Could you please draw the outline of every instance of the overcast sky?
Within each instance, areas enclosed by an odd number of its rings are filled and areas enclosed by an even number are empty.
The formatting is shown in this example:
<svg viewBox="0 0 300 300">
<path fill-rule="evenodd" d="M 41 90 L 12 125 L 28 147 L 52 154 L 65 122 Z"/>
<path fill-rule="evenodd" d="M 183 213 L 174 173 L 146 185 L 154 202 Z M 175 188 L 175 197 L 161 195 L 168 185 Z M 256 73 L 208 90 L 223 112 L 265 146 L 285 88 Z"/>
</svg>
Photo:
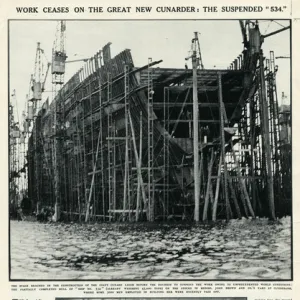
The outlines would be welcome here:
<svg viewBox="0 0 300 300">
<path fill-rule="evenodd" d="M 148 57 L 152 57 L 153 61 L 162 59 L 164 61 L 158 66 L 163 67 L 183 68 L 190 49 L 194 31 L 200 32 L 200 43 L 203 62 L 205 69 L 216 68 L 226 68 L 243 51 L 242 37 L 238 21 L 198 21 L 126 21 L 67 21 L 66 42 L 66 50 L 69 60 L 91 57 L 107 43 L 111 42 L 112 57 L 127 48 L 131 50 L 135 66 L 139 67 L 147 64 Z M 34 71 L 34 65 L 37 42 L 41 42 L 41 47 L 45 52 L 47 59 L 51 61 L 52 46 L 55 36 L 57 21 L 10 21 L 9 32 L 10 91 L 16 90 L 16 99 L 18 103 L 19 116 L 21 117 L 21 112 L 25 107 L 25 98 L 28 93 L 30 76 Z M 290 56 L 290 31 L 288 30 L 266 39 L 263 45 L 264 54 L 269 57 L 269 51 L 273 50 L 276 56 Z M 279 68 L 277 80 L 278 97 L 281 98 L 281 93 L 290 94 L 290 59 L 279 59 L 275 61 Z M 289 24 L 288 21 L 260 21 L 260 29 L 262 34 L 269 33 Z M 83 62 L 67 64 L 65 82 L 82 66 Z M 47 79 L 48 83 L 46 90 L 51 90 L 51 74 Z M 51 100 L 51 93 L 45 93 L 44 100 L 48 95 Z M 14 99 L 12 105 L 16 105 Z"/>
</svg>

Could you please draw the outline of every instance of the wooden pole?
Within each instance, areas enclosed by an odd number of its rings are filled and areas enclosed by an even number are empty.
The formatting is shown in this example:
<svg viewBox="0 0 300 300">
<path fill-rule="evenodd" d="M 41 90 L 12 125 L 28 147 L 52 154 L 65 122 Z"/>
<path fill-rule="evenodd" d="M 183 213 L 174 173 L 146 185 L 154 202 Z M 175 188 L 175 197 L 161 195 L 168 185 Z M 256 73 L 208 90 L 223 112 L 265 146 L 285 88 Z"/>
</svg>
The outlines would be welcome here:
<svg viewBox="0 0 300 300">
<path fill-rule="evenodd" d="M 194 164 L 194 197 L 195 205 L 194 218 L 195 222 L 199 222 L 200 218 L 200 195 L 199 174 L 199 130 L 198 126 L 199 126 L 198 122 L 199 118 L 198 105 L 198 101 L 197 78 L 197 63 L 198 63 L 197 59 L 196 48 L 197 32 L 195 32 L 195 37 L 193 41 L 194 47 L 192 57 L 193 79 L 193 142 Z"/>
<path fill-rule="evenodd" d="M 96 155 L 93 167 L 93 171 L 91 185 L 89 192 L 89 196 L 87 205 L 86 210 L 85 222 L 88 222 L 89 218 L 89 209 L 92 197 L 93 191 L 94 182 L 95 178 L 95 174 L 97 163 L 99 151 L 100 138 L 101 132 L 99 131 L 97 143 Z"/>
<path fill-rule="evenodd" d="M 78 126 L 77 128 L 77 132 L 74 139 L 75 140 L 74 145 L 73 152 L 77 147 L 77 153 L 74 155 L 76 172 L 77 188 L 76 187 L 77 193 L 78 210 L 79 216 L 79 222 L 81 222 L 81 208 L 80 191 L 80 187 L 79 189 L 80 181 L 80 164 L 79 151 L 81 151 L 80 146 L 79 135 Z M 77 121 L 77 117 L 76 115 L 76 119 Z M 74 134 L 73 135 L 74 137 Z"/>
<path fill-rule="evenodd" d="M 152 71 L 150 67 L 152 63 L 152 58 L 148 58 L 148 105 L 147 109 L 148 119 L 148 209 L 149 207 L 148 214 L 148 220 L 152 222 L 154 220 L 155 204 L 155 200 L 154 196 L 155 192 L 154 179 L 154 169 L 153 171 L 154 163 L 154 131 L 153 108 L 153 90 Z"/>
<path fill-rule="evenodd" d="M 234 204 L 237 214 L 238 218 L 241 218 L 241 213 L 238 203 L 235 192 L 234 187 L 233 189 L 232 179 L 229 175 L 228 178 L 228 182 L 231 193 L 233 200 Z"/>
<path fill-rule="evenodd" d="M 256 186 L 255 173 L 256 159 L 254 151 L 255 144 L 255 128 L 256 114 L 254 102 L 254 98 L 253 96 L 250 100 L 249 111 L 250 109 L 250 115 L 249 113 L 250 121 L 250 129 L 251 157 L 251 185 L 252 199 L 253 209 L 255 213 L 256 211 L 257 204 L 256 193 Z"/>
<path fill-rule="evenodd" d="M 57 136 L 59 132 L 58 130 L 59 126 L 58 114 L 59 112 L 58 99 L 54 99 L 55 104 L 54 125 L 55 130 L 54 137 L 54 168 L 55 198 L 55 213 L 53 217 L 54 222 L 57 222 L 60 218 L 60 210 L 61 200 L 60 187 L 61 189 L 60 180 L 60 172 L 59 168 L 60 152 L 60 142 L 58 136 Z"/>
<path fill-rule="evenodd" d="M 266 91 L 264 73 L 264 64 L 263 59 L 264 61 L 262 50 L 260 56 L 260 98 L 262 111 L 263 123 L 262 121 L 263 129 L 263 141 L 265 150 L 266 164 L 267 187 L 268 191 L 268 202 L 269 206 L 270 218 L 274 220 L 275 218 L 274 192 L 274 187 L 272 169 L 271 145 L 270 142 L 269 121 L 268 114 L 268 108 L 266 96 Z"/>
<path fill-rule="evenodd" d="M 116 135 L 116 123 L 114 119 L 113 130 L 113 136 L 114 140 L 113 145 L 113 211 L 114 209 L 113 215 L 113 219 L 115 219 L 116 202 L 117 188 L 117 177 L 116 160 L 116 139 L 115 141 Z M 112 220 L 111 218 L 110 221 Z"/>
<path fill-rule="evenodd" d="M 128 115 L 131 128 L 133 145 L 134 147 L 134 152 L 137 168 L 139 185 L 141 186 L 142 195 L 144 203 L 146 203 L 146 195 L 144 187 L 144 184 L 142 176 L 141 167 L 141 160 L 139 159 L 137 149 L 135 137 L 135 133 L 131 116 L 130 111 L 129 111 Z M 141 153 L 140 154 L 141 156 Z"/>
<path fill-rule="evenodd" d="M 103 128 L 103 117 L 102 96 L 102 91 L 101 93 L 102 88 L 100 66 L 101 68 L 101 55 L 99 51 L 97 54 L 97 66 L 96 64 L 98 82 L 99 92 L 99 122 L 100 142 L 100 151 L 101 151 L 100 155 L 101 173 L 100 172 L 101 180 L 101 185 L 102 201 L 102 205 L 103 217 L 105 221 L 105 197 L 104 170 L 104 157 L 103 136 L 103 132 L 102 134 Z"/>
<path fill-rule="evenodd" d="M 129 180 L 128 182 L 129 176 L 129 169 L 128 171 L 129 163 L 129 135 L 128 116 L 129 112 L 128 95 L 128 85 L 129 83 L 127 82 L 128 78 L 128 73 L 127 69 L 128 67 L 126 64 L 124 67 L 124 88 L 125 96 L 124 94 L 125 106 L 124 116 L 125 118 L 125 136 L 126 134 L 125 141 L 125 163 L 124 184 L 123 205 L 123 221 L 125 221 L 125 213 L 127 206 L 128 188 L 130 187 L 128 186 Z"/>
<path fill-rule="evenodd" d="M 230 217 L 230 205 L 228 195 L 228 190 L 227 183 L 228 185 L 227 176 L 227 166 L 226 162 L 225 145 L 224 123 L 223 106 L 223 100 L 222 81 L 222 77 L 221 73 L 218 73 L 218 96 L 219 100 L 220 120 L 220 127 L 221 147 L 221 157 L 224 168 L 224 187 L 225 197 L 226 209 L 226 213 L 227 221 Z"/>
<path fill-rule="evenodd" d="M 142 132 L 142 111 L 140 111 L 140 136 L 139 153 L 139 164 L 141 168 L 142 162 L 142 143 L 143 139 Z M 141 184 L 139 178 L 138 181 L 137 195 L 136 212 L 136 222 L 140 221 L 139 220 L 140 201 Z"/>
<path fill-rule="evenodd" d="M 202 178 L 204 182 L 204 178 L 203 174 L 204 174 L 203 170 L 203 166 L 204 154 L 202 151 L 200 154 L 200 160 L 199 175 L 199 198 L 200 200 L 201 188 Z"/>
<path fill-rule="evenodd" d="M 239 163 L 236 158 L 235 151 L 234 153 L 233 144 L 231 140 L 231 143 L 232 153 L 235 165 L 236 165 L 238 178 L 240 185 L 242 193 L 242 198 L 243 196 L 245 200 L 250 213 L 253 218 L 255 218 L 255 214 L 253 210 L 249 196 L 246 188 L 245 181 L 243 181 L 242 176 L 242 175 Z"/>
<path fill-rule="evenodd" d="M 222 160 L 221 155 L 220 155 L 218 171 L 217 183 L 216 188 L 215 197 L 213 205 L 212 220 L 215 221 L 216 221 L 217 209 L 219 195 L 221 176 L 221 172 Z"/>
<path fill-rule="evenodd" d="M 111 153 L 112 155 L 112 143 L 110 138 L 111 136 L 111 126 L 112 118 L 110 113 L 108 113 L 107 118 L 107 136 L 109 139 L 107 140 L 108 154 L 107 158 L 108 160 L 108 198 L 109 206 L 108 204 L 109 210 L 109 219 L 111 220 L 113 206 L 112 203 L 112 160 Z"/>
<path fill-rule="evenodd" d="M 209 201 L 211 185 L 211 178 L 212 170 L 214 159 L 214 153 L 212 148 L 211 151 L 211 157 L 210 162 L 208 168 L 208 178 L 206 190 L 205 202 L 203 212 L 203 221 L 206 221 L 207 219 L 207 214 Z"/>
<path fill-rule="evenodd" d="M 92 154 L 92 165 L 94 165 L 95 156 L 94 149 L 94 128 L 93 124 L 94 122 L 94 118 L 92 104 L 92 93 L 91 80 L 89 80 L 88 91 L 89 95 L 90 113 L 90 117 L 91 125 L 90 123 L 91 136 Z M 93 209 L 95 209 L 95 190 L 95 186 L 92 187 L 93 191 Z M 90 61 L 89 60 L 87 66 L 90 74 L 91 71 L 90 70 Z"/>
</svg>

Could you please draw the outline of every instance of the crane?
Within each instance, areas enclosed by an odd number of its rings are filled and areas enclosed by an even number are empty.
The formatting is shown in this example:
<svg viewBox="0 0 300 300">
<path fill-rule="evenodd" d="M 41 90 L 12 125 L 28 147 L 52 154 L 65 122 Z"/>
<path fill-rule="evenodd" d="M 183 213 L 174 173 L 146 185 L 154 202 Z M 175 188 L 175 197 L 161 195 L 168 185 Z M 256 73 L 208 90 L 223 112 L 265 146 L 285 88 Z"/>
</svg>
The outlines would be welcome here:
<svg viewBox="0 0 300 300">
<path fill-rule="evenodd" d="M 53 46 L 52 53 L 52 68 L 51 72 L 52 74 L 53 94 L 53 98 L 55 98 L 57 91 L 62 85 L 64 83 L 65 65 L 65 64 L 67 57 L 65 49 L 66 29 L 66 21 L 60 21 L 57 23 L 56 36 Z"/>
<path fill-rule="evenodd" d="M 240 25 L 243 39 L 243 41 L 245 48 L 247 48 L 249 41 L 247 36 L 247 32 L 246 28 L 248 24 L 248 30 L 250 30 L 249 25 L 251 24 L 257 26 L 258 26 L 258 21 L 255 22 L 248 20 L 244 22 L 245 21 L 241 20 L 239 21 Z M 270 37 L 276 34 L 284 31 L 290 29 L 290 26 L 286 26 L 284 27 L 264 35 L 260 34 L 260 43 L 262 44 L 266 38 Z M 283 58 L 287 58 L 289 57 L 285 57 Z M 282 58 L 284 57 L 279 57 Z"/>
<path fill-rule="evenodd" d="M 248 41 L 247 40 L 247 33 L 246 28 L 247 20 L 245 25 L 243 20 L 239 20 L 240 25 L 243 38 L 243 43 L 245 46 L 246 47 Z"/>
<path fill-rule="evenodd" d="M 42 84 L 42 89 L 41 89 L 43 93 L 45 90 L 45 85 L 47 77 L 51 64 L 51 63 L 48 62 L 47 67 L 46 73 L 44 79 L 43 83 Z"/>
<path fill-rule="evenodd" d="M 84 58 L 82 59 L 71 60 L 64 62 L 67 63 L 80 62 L 81 61 L 86 62 L 90 59 L 88 58 Z"/>
<path fill-rule="evenodd" d="M 192 40 L 192 53 L 189 57 L 185 58 L 186 61 L 193 57 L 193 56 L 196 52 L 196 60 L 197 68 L 200 67 L 202 69 L 204 69 L 204 67 L 202 59 L 200 44 L 198 34 L 199 34 L 198 32 L 194 32 L 194 38 Z M 185 65 L 185 66 L 187 70 L 187 65 Z"/>
</svg>

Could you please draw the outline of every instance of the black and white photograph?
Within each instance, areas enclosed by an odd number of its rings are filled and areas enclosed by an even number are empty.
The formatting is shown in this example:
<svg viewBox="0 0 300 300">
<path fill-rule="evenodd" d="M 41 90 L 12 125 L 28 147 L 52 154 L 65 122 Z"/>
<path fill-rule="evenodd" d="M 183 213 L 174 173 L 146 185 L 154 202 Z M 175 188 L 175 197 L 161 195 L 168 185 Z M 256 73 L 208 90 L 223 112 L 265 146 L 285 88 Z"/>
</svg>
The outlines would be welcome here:
<svg viewBox="0 0 300 300">
<path fill-rule="evenodd" d="M 291 20 L 56 20 L 18 20 L 8 21 L 9 100 L 9 277 L 10 281 L 37 280 L 245 280 L 293 280 L 292 245 L 292 147 L 291 108 Z"/>
</svg>

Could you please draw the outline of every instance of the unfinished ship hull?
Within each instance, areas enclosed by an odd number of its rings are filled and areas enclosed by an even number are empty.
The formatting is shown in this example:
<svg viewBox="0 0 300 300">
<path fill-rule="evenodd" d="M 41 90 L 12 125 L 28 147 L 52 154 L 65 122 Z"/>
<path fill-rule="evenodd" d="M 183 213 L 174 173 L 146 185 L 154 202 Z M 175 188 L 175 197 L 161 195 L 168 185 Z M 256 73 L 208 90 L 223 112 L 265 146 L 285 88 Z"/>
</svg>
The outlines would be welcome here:
<svg viewBox="0 0 300 300">
<path fill-rule="evenodd" d="M 29 196 L 39 207 L 59 205 L 62 218 L 75 219 L 90 218 L 104 221 L 123 220 L 193 219 L 194 209 L 193 144 L 193 75 L 191 69 L 158 68 L 158 62 L 151 62 L 140 68 L 134 66 L 130 50 L 125 50 L 113 58 L 106 57 L 102 63 L 98 53 L 62 87 L 50 105 L 46 102 L 40 111 L 31 134 L 28 151 L 29 175 Z M 250 194 L 252 206 L 257 206 L 257 191 L 264 191 L 266 184 L 258 167 L 251 174 L 248 170 L 242 174 L 229 167 L 228 171 L 234 179 L 227 187 L 220 182 L 223 164 L 219 163 L 221 136 L 225 124 L 224 136 L 226 141 L 232 140 L 234 129 L 241 130 L 237 124 L 245 117 L 245 108 L 257 91 L 258 83 L 256 70 L 260 54 L 260 47 L 251 43 L 227 70 L 197 69 L 197 88 L 199 112 L 200 186 L 200 211 L 203 211 L 206 201 L 213 208 L 213 200 L 218 196 L 217 210 L 220 215 L 240 216 L 243 209 L 242 214 L 251 215 L 251 204 L 247 203 Z M 253 141 L 246 140 L 244 133 L 244 142 L 251 144 L 253 149 L 259 146 L 259 136 Z M 244 191 L 233 195 L 232 189 L 243 190 L 244 186 L 249 191 L 247 196 Z M 246 177 L 243 185 L 237 175 Z M 244 164 L 249 165 L 249 158 L 245 157 Z M 227 189 L 231 191 L 230 198 L 226 197 Z M 221 125 L 220 114 L 226 119 Z M 255 155 L 261 155 L 263 149 L 259 149 Z M 224 103 L 220 105 L 220 92 Z M 241 208 L 236 204 L 241 202 Z"/>
</svg>

